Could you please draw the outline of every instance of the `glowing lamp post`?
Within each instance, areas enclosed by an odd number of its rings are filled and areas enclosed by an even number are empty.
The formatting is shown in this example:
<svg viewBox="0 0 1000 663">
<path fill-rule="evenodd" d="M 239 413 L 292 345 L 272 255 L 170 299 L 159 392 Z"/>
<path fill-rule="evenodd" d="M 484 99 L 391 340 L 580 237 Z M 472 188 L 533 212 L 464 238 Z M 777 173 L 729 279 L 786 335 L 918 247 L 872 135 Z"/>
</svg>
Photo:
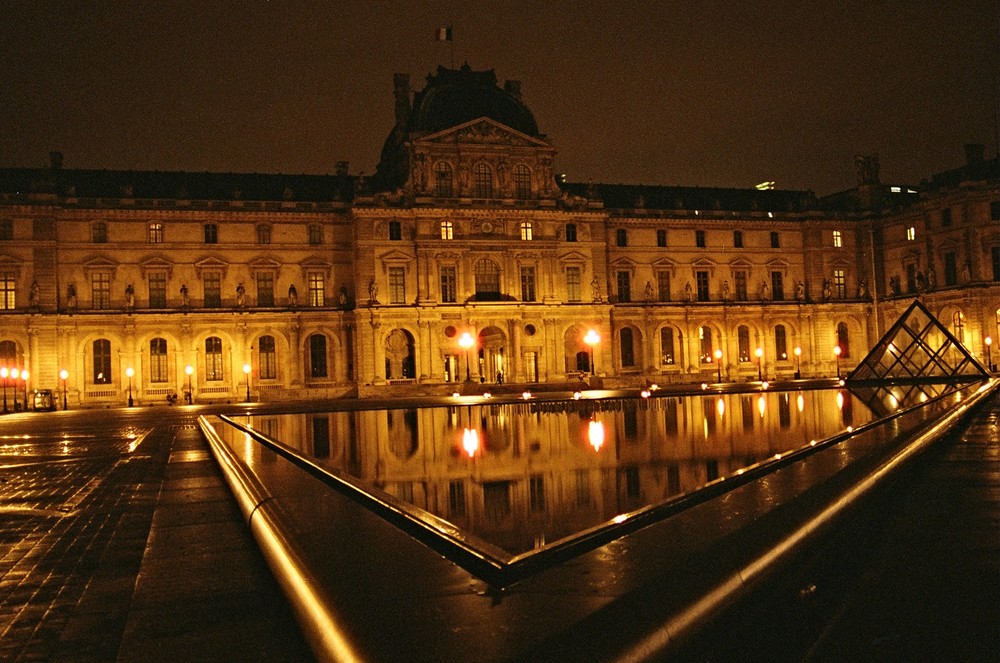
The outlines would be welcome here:
<svg viewBox="0 0 1000 663">
<path fill-rule="evenodd" d="M 991 373 L 993 370 L 993 365 L 991 356 L 991 352 L 992 338 L 988 335 L 984 340 L 987 349 L 988 361 L 988 368 Z"/>
<path fill-rule="evenodd" d="M 187 389 L 186 398 L 189 405 L 193 403 L 192 392 L 192 376 L 194 369 L 190 364 L 185 367 L 185 372 L 187 376 Z"/>
<path fill-rule="evenodd" d="M 714 352 L 714 356 L 716 360 L 717 366 L 717 374 L 718 382 L 720 383 L 722 382 L 721 375 L 721 361 L 723 353 L 721 349 L 716 349 Z"/>
<path fill-rule="evenodd" d="M 243 371 L 245 375 L 246 385 L 246 402 L 250 402 L 251 398 L 250 393 L 250 382 L 251 366 L 248 362 L 243 365 Z"/>
<path fill-rule="evenodd" d="M 63 407 L 64 411 L 68 409 L 67 387 L 68 371 L 65 369 L 61 369 L 59 375 L 59 376 L 62 381 L 63 385 Z"/>
<path fill-rule="evenodd" d="M 799 379 L 801 377 L 800 366 L 800 357 L 802 352 L 800 347 L 795 347 L 794 352 L 796 359 L 796 364 L 795 379 Z"/>
<path fill-rule="evenodd" d="M 463 332 L 458 341 L 459 346 L 464 349 L 466 361 L 466 382 L 471 382 L 469 350 L 475 345 L 475 340 L 469 332 Z"/>
<path fill-rule="evenodd" d="M 132 380 L 134 375 L 134 371 L 132 367 L 128 367 L 126 370 L 126 375 L 128 378 L 128 407 L 133 407 L 134 403 L 133 401 L 132 386 Z"/>
<path fill-rule="evenodd" d="M 836 361 L 837 375 L 838 381 L 841 377 L 840 362 L 840 358 L 842 350 L 839 345 L 833 347 L 833 351 L 835 355 Z"/>
<path fill-rule="evenodd" d="M 590 363 L 591 375 L 595 375 L 595 359 L 594 348 L 600 341 L 600 336 L 596 330 L 591 329 L 586 332 L 583 338 L 584 343 L 589 347 L 590 355 Z"/>
<path fill-rule="evenodd" d="M 8 413 L 7 389 L 7 380 L 9 375 L 9 371 L 7 367 L 0 367 L 0 379 L 2 379 L 3 403 L 3 411 L 5 414 Z"/>
<path fill-rule="evenodd" d="M 763 381 L 762 374 L 762 363 L 763 349 L 759 347 L 755 349 L 755 354 L 757 358 L 758 368 L 758 377 L 759 381 Z"/>
</svg>

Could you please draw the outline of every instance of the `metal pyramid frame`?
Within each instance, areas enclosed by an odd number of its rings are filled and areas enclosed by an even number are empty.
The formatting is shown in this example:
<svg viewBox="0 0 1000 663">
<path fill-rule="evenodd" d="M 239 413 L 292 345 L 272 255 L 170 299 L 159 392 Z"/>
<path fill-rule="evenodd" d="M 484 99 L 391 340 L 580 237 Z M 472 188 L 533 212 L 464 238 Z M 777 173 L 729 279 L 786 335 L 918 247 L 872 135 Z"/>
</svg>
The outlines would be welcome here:
<svg viewBox="0 0 1000 663">
<path fill-rule="evenodd" d="M 989 370 L 970 353 L 968 349 L 918 300 L 914 300 L 906 310 L 858 365 L 846 378 L 847 384 L 945 382 L 965 382 L 989 379 Z"/>
</svg>

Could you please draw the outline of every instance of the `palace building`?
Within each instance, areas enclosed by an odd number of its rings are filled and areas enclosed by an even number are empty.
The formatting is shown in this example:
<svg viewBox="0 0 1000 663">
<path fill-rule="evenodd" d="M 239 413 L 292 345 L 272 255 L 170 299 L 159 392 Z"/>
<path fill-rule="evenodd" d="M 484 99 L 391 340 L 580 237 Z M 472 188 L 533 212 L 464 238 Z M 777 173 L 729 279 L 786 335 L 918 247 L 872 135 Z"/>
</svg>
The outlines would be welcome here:
<svg viewBox="0 0 1000 663">
<path fill-rule="evenodd" d="M 540 129 L 515 80 L 499 85 L 494 72 L 465 68 L 439 69 L 415 93 L 406 74 L 394 78 L 395 119 L 372 177 L 350 175 L 344 161 L 324 176 L 87 170 L 63 168 L 61 155 L 53 152 L 49 169 L 0 169 L 0 354 L 5 400 L 23 402 L 26 389 L 52 389 L 73 406 L 124 405 L 127 394 L 140 404 L 161 404 L 174 395 L 197 402 L 323 398 L 354 394 L 451 393 L 473 383 L 580 384 L 580 379 L 609 386 L 830 376 L 854 366 L 916 296 L 984 363 L 992 362 L 991 339 L 1000 338 L 1000 160 L 984 158 L 982 146 L 966 145 L 966 164 L 913 185 L 882 185 L 876 156 L 857 157 L 857 187 L 823 198 L 806 191 L 620 185 L 563 181 L 557 170 L 557 149 Z"/>
</svg>

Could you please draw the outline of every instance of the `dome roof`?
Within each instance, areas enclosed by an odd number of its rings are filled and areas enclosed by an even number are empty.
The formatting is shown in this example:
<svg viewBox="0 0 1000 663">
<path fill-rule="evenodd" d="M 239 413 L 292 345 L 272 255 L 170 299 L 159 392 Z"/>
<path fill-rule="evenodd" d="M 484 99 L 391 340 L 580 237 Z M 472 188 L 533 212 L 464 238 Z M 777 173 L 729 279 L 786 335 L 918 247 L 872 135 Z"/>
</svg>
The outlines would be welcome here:
<svg viewBox="0 0 1000 663">
<path fill-rule="evenodd" d="M 466 64 L 456 71 L 439 66 L 436 74 L 428 75 L 426 87 L 415 96 L 407 128 L 408 133 L 434 133 L 485 116 L 530 136 L 539 136 L 538 128 L 533 115 L 520 99 L 516 84 L 508 84 L 506 89 L 499 88 L 494 70 L 475 72 Z"/>
</svg>

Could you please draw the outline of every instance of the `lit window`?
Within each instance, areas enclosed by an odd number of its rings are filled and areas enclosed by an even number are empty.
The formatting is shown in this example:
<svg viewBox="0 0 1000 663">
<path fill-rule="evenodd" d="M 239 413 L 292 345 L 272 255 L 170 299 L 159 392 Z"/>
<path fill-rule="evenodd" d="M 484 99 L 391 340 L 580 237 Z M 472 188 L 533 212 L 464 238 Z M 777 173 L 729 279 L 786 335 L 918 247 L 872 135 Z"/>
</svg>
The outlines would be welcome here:
<svg viewBox="0 0 1000 663">
<path fill-rule="evenodd" d="M 205 381 L 223 381 L 223 361 L 222 340 L 218 337 L 207 337 L 205 343 Z"/>
<path fill-rule="evenodd" d="M 150 382 L 155 383 L 164 383 L 168 381 L 167 341 L 163 338 L 155 338 L 150 340 Z"/>
<path fill-rule="evenodd" d="M 835 297 L 839 299 L 845 299 L 847 295 L 845 271 L 837 269 L 833 271 L 834 279 L 834 285 Z"/>
<path fill-rule="evenodd" d="M 838 230 L 833 230 L 833 246 L 836 248 L 842 248 L 842 233 Z"/>
<path fill-rule="evenodd" d="M 14 310 L 16 302 L 16 294 L 15 290 L 16 284 L 14 273 L 0 273 L 0 310 Z"/>
<path fill-rule="evenodd" d="M 315 272 L 308 274 L 309 306 L 320 307 L 325 305 L 325 284 L 323 274 Z"/>
<path fill-rule="evenodd" d="M 441 239 L 445 240 L 449 240 L 453 239 L 453 222 L 448 220 L 440 222 L 440 229 Z"/>
<path fill-rule="evenodd" d="M 148 226 L 148 243 L 163 243 L 164 237 L 164 228 L 162 223 L 150 223 Z"/>
<path fill-rule="evenodd" d="M 112 382 L 111 375 L 111 344 L 109 340 L 105 339 L 99 339 L 94 341 L 92 345 L 93 373 L 93 384 L 109 384 Z"/>
<path fill-rule="evenodd" d="M 907 228 L 906 233 L 906 239 L 910 241 L 916 240 L 915 239 L 915 227 L 911 226 Z"/>
<path fill-rule="evenodd" d="M 530 241 L 532 238 L 532 226 L 531 222 L 521 222 L 520 227 L 521 235 L 521 239 L 525 241 Z"/>
</svg>

